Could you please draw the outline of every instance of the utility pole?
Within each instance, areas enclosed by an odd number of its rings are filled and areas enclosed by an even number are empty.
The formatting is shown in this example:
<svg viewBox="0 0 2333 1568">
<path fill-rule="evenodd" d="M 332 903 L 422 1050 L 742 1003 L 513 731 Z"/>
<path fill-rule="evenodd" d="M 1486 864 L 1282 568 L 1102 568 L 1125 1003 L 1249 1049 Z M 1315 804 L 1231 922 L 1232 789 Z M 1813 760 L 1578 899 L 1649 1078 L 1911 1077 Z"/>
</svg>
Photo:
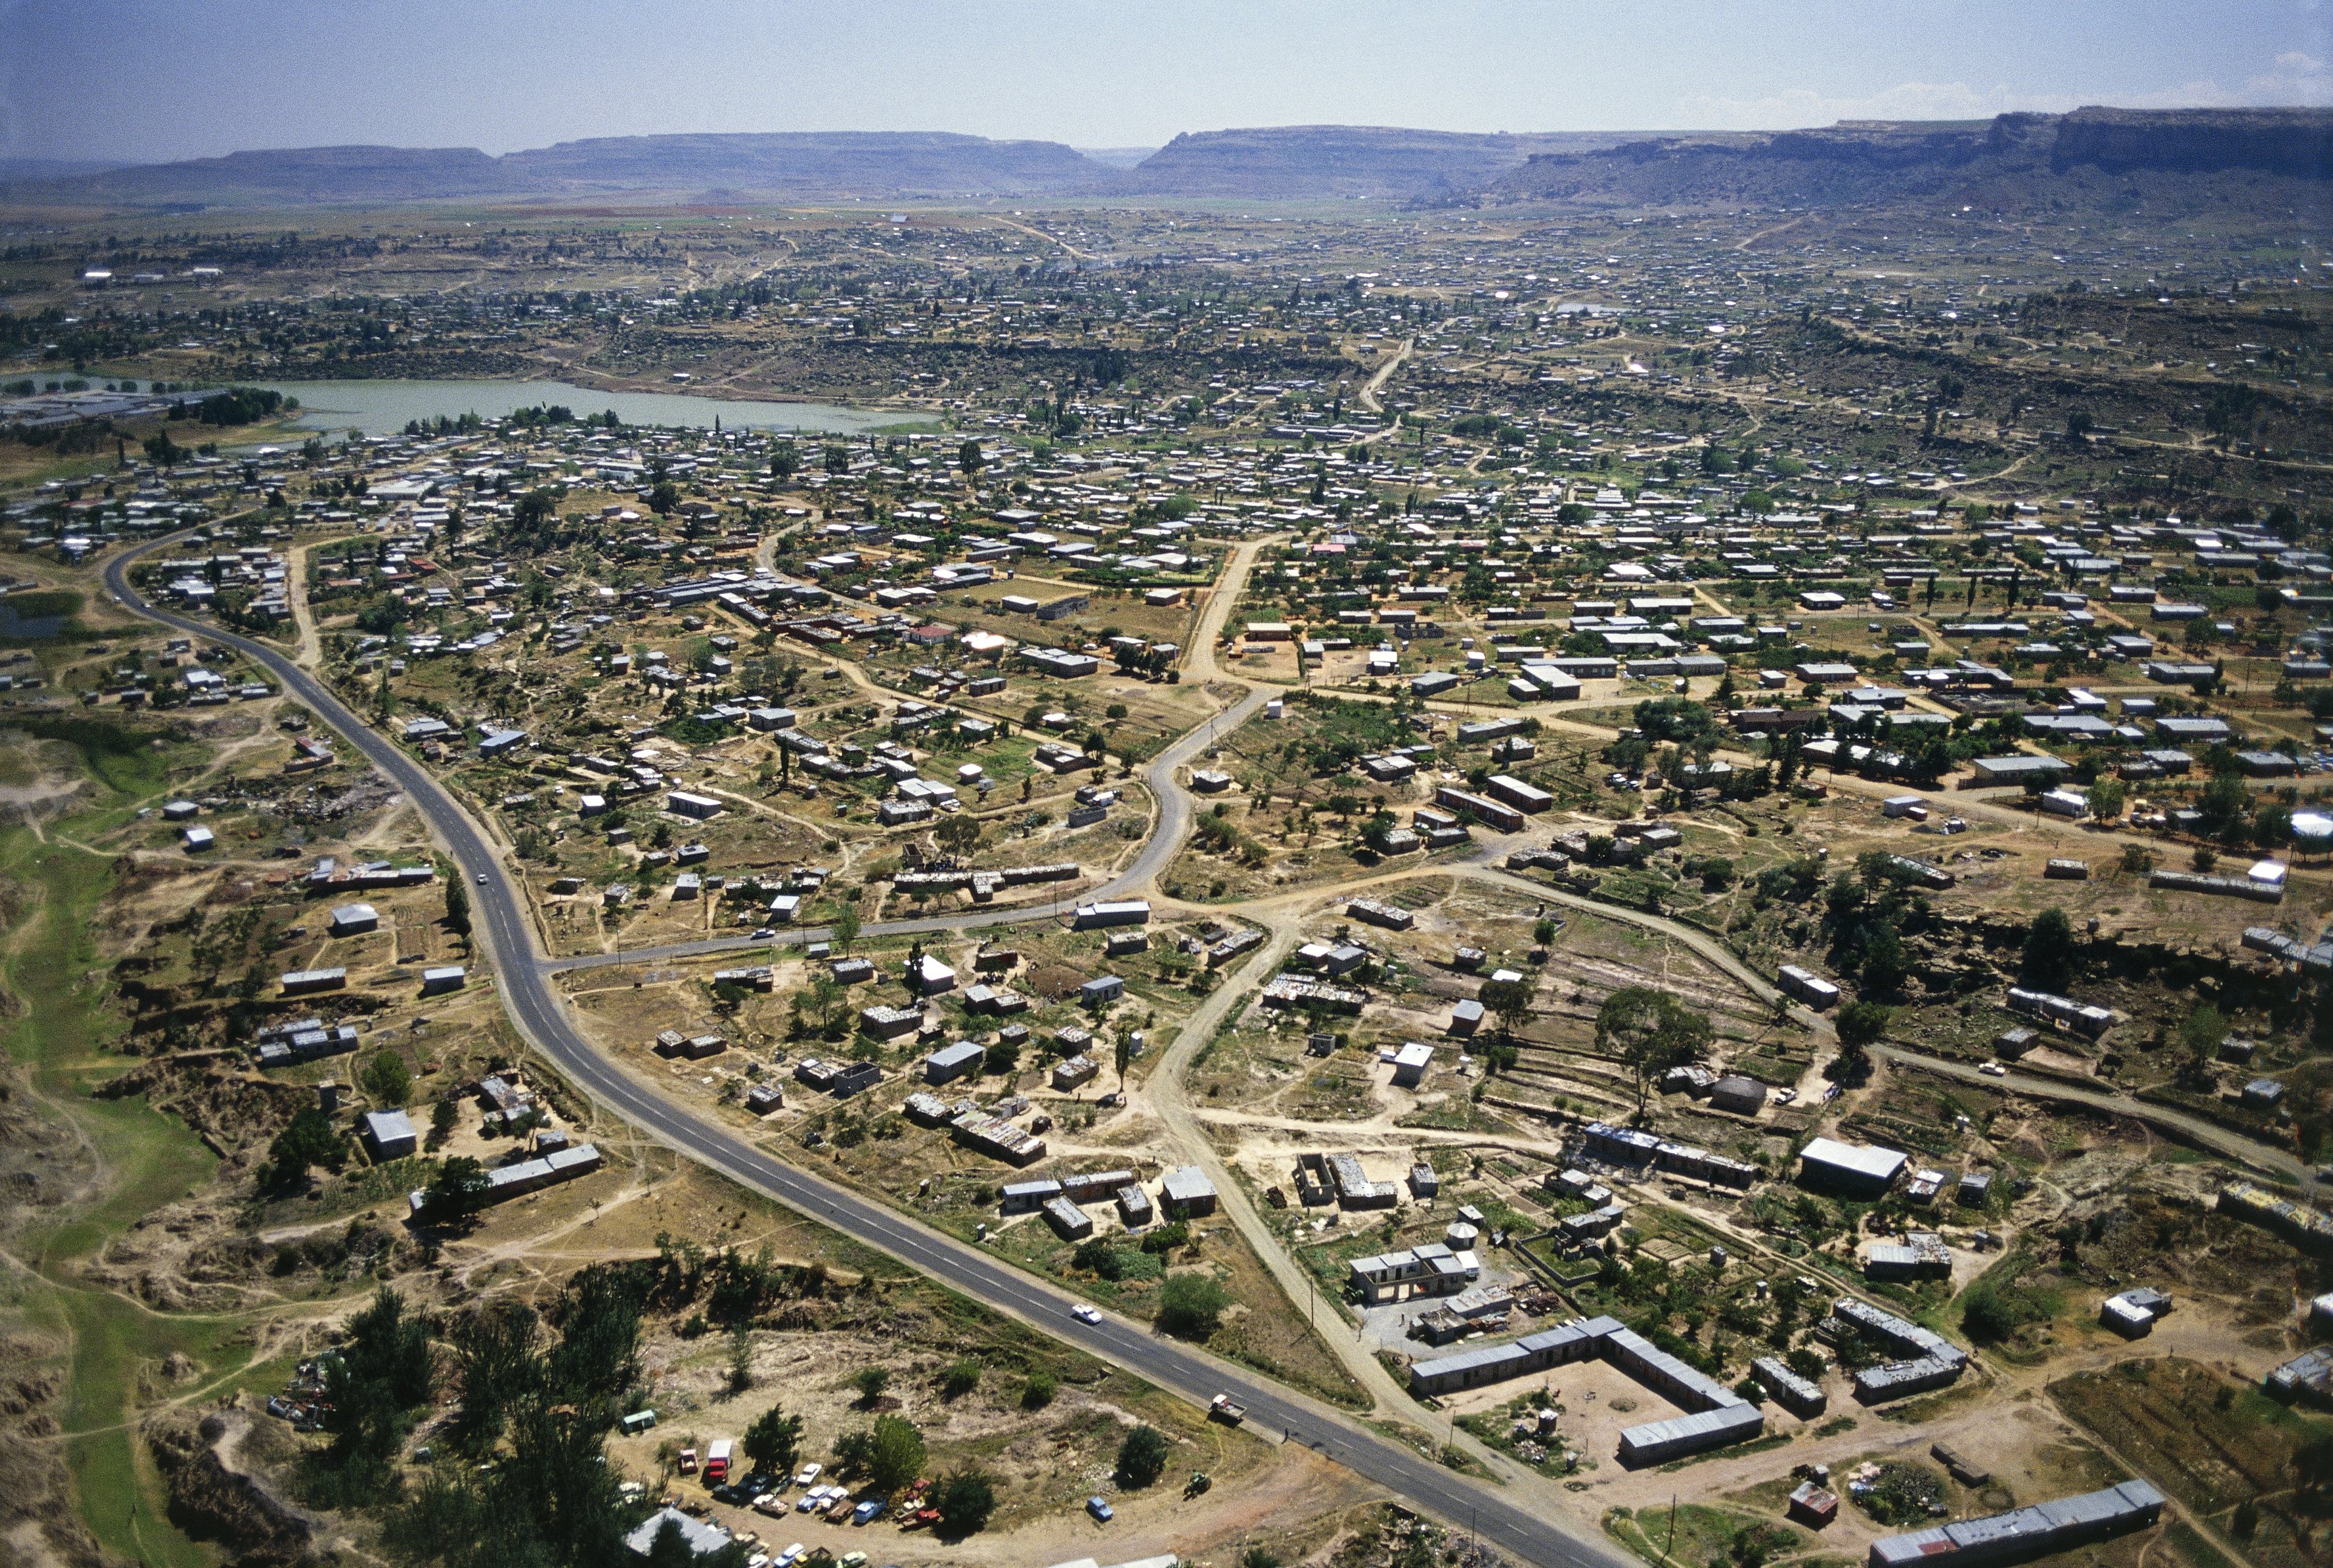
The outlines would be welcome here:
<svg viewBox="0 0 2333 1568">
<path fill-rule="evenodd" d="M 1672 1505 L 1668 1525 L 1667 1539 L 1664 1548 L 1664 1556 L 1667 1555 L 1673 1547 L 1675 1525 L 1677 1508 L 1677 1495 L 1673 1492 Z"/>
</svg>

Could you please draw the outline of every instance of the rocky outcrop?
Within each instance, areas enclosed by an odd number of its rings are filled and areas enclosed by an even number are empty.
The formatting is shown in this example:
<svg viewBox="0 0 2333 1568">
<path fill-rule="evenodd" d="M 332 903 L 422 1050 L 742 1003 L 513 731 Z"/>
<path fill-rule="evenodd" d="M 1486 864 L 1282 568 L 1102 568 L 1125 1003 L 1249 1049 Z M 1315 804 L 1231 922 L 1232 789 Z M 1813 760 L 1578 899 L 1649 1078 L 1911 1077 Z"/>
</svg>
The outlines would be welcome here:
<svg viewBox="0 0 2333 1568">
<path fill-rule="evenodd" d="M 194 1539 L 217 1544 L 235 1568 L 292 1568 L 312 1562 L 319 1521 L 274 1496 L 255 1477 L 234 1467 L 233 1460 L 254 1418 L 240 1409 L 226 1409 L 197 1418 L 187 1411 L 172 1409 L 150 1419 L 140 1431 L 168 1490 L 171 1522 Z"/>
<path fill-rule="evenodd" d="M 62 1392 L 62 1368 L 66 1347 L 61 1342 L 13 1335 L 0 1339 L 0 1562 L 56 1564 L 61 1568 L 128 1568 L 128 1560 L 103 1549 L 91 1534 L 76 1505 L 53 1409 Z"/>
</svg>

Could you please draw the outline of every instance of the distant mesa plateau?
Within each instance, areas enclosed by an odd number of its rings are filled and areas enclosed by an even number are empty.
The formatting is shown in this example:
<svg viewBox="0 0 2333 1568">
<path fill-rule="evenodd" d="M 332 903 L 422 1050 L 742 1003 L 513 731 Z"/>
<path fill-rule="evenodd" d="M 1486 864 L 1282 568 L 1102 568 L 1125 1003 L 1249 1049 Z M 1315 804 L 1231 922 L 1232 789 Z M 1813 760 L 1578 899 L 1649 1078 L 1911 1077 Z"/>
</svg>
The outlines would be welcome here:
<svg viewBox="0 0 2333 1568">
<path fill-rule="evenodd" d="M 246 151 L 180 162 L 110 167 L 22 162 L 0 167 L 0 200 L 14 207 L 138 211 L 477 201 L 494 203 L 825 201 L 856 197 L 932 201 L 1071 197 L 1132 200 L 1365 198 L 1419 205 L 1848 203 L 1933 195 L 2016 206 L 2120 180 L 2124 195 L 2225 178 L 2322 183 L 2333 175 L 2333 111 L 2310 109 L 2137 111 L 2087 107 L 2064 115 L 2015 113 L 1969 122 L 1858 121 L 1781 132 L 1473 134 L 1378 127 L 1305 126 L 1188 132 L 1132 163 L 1123 149 L 1093 157 L 1061 143 L 924 132 L 698 134 L 581 139 L 495 157 L 476 149 L 341 147 Z"/>
</svg>

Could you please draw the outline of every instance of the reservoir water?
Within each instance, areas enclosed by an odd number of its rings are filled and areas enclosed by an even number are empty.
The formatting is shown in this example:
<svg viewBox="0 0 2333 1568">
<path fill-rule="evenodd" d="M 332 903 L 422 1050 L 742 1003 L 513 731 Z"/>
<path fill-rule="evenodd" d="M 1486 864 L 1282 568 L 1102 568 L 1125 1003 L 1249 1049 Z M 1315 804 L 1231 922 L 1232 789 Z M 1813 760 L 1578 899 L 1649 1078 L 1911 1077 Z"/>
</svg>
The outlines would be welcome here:
<svg viewBox="0 0 2333 1568">
<path fill-rule="evenodd" d="M 396 434 L 414 420 L 473 414 L 492 418 L 538 405 L 564 405 L 580 418 L 613 409 L 627 425 L 711 428 L 717 417 L 724 428 L 849 434 L 917 422 L 917 416 L 905 410 L 872 410 L 805 402 L 727 399 L 691 394 L 596 390 L 551 380 L 357 380 L 261 383 L 301 401 L 299 428 L 331 431 L 358 428 L 369 435 Z"/>
</svg>

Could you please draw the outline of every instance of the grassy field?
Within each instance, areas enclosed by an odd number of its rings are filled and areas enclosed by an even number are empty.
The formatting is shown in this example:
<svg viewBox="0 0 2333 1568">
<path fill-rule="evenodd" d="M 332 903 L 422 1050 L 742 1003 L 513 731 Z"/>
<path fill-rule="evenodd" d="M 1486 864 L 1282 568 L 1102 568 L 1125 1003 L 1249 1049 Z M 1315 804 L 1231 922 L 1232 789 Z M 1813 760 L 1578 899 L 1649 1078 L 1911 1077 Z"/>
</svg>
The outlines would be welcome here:
<svg viewBox="0 0 2333 1568">
<path fill-rule="evenodd" d="M 106 1188 L 94 1202 L 50 1225 L 30 1228 L 18 1243 L 39 1276 L 27 1303 L 33 1315 L 68 1339 L 71 1359 L 63 1418 L 66 1453 L 87 1521 L 103 1544 L 148 1563 L 201 1564 L 210 1558 L 167 1523 L 160 1485 L 128 1423 L 141 1370 L 176 1351 L 211 1372 L 234 1370 L 244 1353 L 229 1343 L 232 1323 L 158 1314 L 121 1296 L 78 1284 L 72 1267 L 159 1203 L 197 1189 L 206 1181 L 215 1159 L 189 1130 L 137 1099 L 95 1100 L 91 1092 L 119 1071 L 91 965 L 91 922 L 113 879 L 110 859 L 18 827 L 0 836 L 0 871 L 26 908 L 0 968 L 0 980 L 22 1007 L 5 1037 L 11 1058 L 30 1073 L 35 1092 L 62 1111 L 90 1144 L 105 1174 Z M 111 827 L 161 780 L 161 755 L 102 726 L 62 726 L 110 797 L 93 810 L 59 825 L 78 839 Z"/>
<path fill-rule="evenodd" d="M 2249 1501 L 2259 1506 L 2258 1526 L 2245 1548 L 2256 1568 L 2322 1561 L 2321 1525 L 2295 1494 L 2292 1459 L 2301 1443 L 2326 1425 L 2271 1400 L 2256 1388 L 2239 1385 L 2199 1363 L 2175 1357 L 2125 1362 L 2105 1371 L 2079 1373 L 2051 1384 L 2049 1390 L 2064 1411 L 2158 1484 L 2184 1507 L 2224 1535 L 2232 1532 L 2238 1505 Z"/>
</svg>

